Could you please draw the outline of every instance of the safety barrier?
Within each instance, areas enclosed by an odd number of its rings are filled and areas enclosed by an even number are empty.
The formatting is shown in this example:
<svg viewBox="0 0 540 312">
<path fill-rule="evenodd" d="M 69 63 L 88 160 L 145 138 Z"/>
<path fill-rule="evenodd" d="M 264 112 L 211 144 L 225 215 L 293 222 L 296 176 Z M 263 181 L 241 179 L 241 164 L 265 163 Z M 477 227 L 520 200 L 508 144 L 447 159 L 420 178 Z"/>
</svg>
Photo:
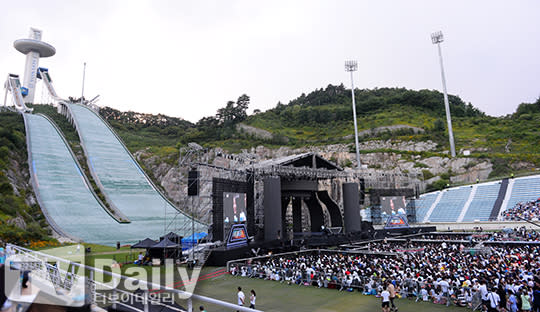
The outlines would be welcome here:
<svg viewBox="0 0 540 312">
<path fill-rule="evenodd" d="M 150 305 L 159 305 L 174 311 L 193 311 L 193 300 L 215 305 L 225 308 L 245 312 L 261 312 L 261 310 L 256 310 L 208 297 L 134 278 L 88 266 L 83 264 L 42 252 L 30 250 L 16 245 L 6 244 L 7 266 L 20 271 L 32 271 L 32 278 L 41 279 L 51 282 L 55 287 L 63 289 L 65 292 L 69 292 L 75 284 L 85 283 L 85 289 L 89 292 L 85 297 L 85 303 L 96 304 L 96 302 L 113 304 L 113 308 L 117 305 L 127 305 L 121 298 L 130 298 L 129 302 L 142 302 L 143 310 L 137 309 L 130 305 L 131 309 L 143 312 L 149 311 Z M 121 281 L 128 282 L 132 285 L 137 285 L 146 289 L 139 292 L 131 292 L 113 287 L 106 283 L 100 282 L 93 279 L 96 274 L 105 275 L 114 281 Z M 160 302 L 158 297 L 152 297 L 157 293 L 166 293 L 175 294 L 185 299 L 187 309 L 180 308 L 171 304 Z M 84 254 L 84 248 L 78 249 Z M 72 269 L 64 271 L 63 267 Z M 75 273 L 76 267 L 79 271 Z"/>
</svg>

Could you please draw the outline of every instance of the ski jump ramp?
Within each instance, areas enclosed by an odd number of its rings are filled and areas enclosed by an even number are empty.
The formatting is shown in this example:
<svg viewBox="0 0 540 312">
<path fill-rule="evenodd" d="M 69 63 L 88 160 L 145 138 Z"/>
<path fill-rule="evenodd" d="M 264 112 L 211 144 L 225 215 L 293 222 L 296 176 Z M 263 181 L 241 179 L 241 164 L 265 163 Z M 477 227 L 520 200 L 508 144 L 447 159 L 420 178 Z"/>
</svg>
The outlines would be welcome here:
<svg viewBox="0 0 540 312">
<path fill-rule="evenodd" d="M 90 172 L 99 187 L 109 203 L 133 222 L 137 222 L 142 226 L 154 224 L 160 224 L 162 229 L 167 220 L 172 221 L 180 225 L 174 231 L 181 236 L 191 235 L 191 218 L 168 201 L 164 195 L 160 192 L 141 168 L 121 140 L 107 122 L 100 117 L 98 113 L 86 106 L 72 103 L 63 104 L 77 131 L 87 160 Z M 207 232 L 208 225 L 200 222 L 194 221 L 195 232 Z"/>
<path fill-rule="evenodd" d="M 172 230 L 183 236 L 191 235 L 191 218 L 178 210 L 158 191 L 141 169 L 116 135 L 98 115 L 84 106 L 73 104 L 67 104 L 79 134 L 92 175 L 111 205 L 129 219 L 130 223 L 120 223 L 109 212 L 96 196 L 62 134 L 52 121 L 41 115 L 23 114 L 26 128 L 29 163 L 33 186 L 40 205 L 51 226 L 59 233 L 74 239 L 96 244 L 114 245 L 118 241 L 123 244 L 136 242 L 147 237 L 157 238 Z M 207 232 L 207 225 L 195 220 L 195 232 Z M 169 228 L 172 222 L 183 225 L 178 228 Z"/>
<path fill-rule="evenodd" d="M 28 159 L 33 187 L 39 203 L 49 223 L 56 232 L 76 240 L 109 245 L 114 244 L 118 241 L 127 241 L 136 233 L 120 228 L 120 224 L 111 217 L 92 191 L 75 158 L 59 131 L 47 118 L 41 115 L 23 114 L 25 123 L 28 151 Z"/>
</svg>

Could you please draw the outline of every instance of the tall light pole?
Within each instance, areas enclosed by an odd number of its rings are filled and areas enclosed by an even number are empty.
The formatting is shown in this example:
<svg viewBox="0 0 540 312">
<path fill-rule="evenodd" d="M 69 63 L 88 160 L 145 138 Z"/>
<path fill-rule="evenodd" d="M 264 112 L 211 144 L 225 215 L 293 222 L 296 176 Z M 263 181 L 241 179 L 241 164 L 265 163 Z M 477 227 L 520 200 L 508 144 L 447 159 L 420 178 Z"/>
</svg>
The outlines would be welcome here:
<svg viewBox="0 0 540 312">
<path fill-rule="evenodd" d="M 83 97 L 84 99 L 84 90 L 85 80 L 85 76 L 86 62 L 84 62 L 83 72 L 82 87 L 81 100 L 81 104 L 84 104 Z"/>
<path fill-rule="evenodd" d="M 441 70 L 441 75 L 443 87 L 444 100 L 445 106 L 446 115 L 448 127 L 449 139 L 451 152 L 451 156 L 454 157 L 456 156 L 455 149 L 451 118 L 448 98 L 447 94 L 446 83 L 443 64 L 442 53 L 440 43 L 444 40 L 442 32 L 438 31 L 431 34 L 432 43 L 437 44 L 438 48 L 439 57 Z"/>
<path fill-rule="evenodd" d="M 353 72 L 357 70 L 357 62 L 352 60 L 348 61 L 345 61 L 345 71 L 350 72 L 351 80 L 351 84 L 352 102 L 353 116 L 354 124 L 355 136 L 356 156 L 357 164 L 357 168 L 360 169 L 361 167 L 359 152 L 358 132 L 357 123 L 356 109 L 355 100 L 354 86 L 353 77 Z"/>
</svg>

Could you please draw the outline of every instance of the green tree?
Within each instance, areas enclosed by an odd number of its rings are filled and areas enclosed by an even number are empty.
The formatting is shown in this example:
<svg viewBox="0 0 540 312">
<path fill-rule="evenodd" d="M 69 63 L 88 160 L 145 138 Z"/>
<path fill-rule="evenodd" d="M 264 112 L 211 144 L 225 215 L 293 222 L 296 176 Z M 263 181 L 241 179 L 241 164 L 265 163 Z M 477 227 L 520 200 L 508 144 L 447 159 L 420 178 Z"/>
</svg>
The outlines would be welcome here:
<svg viewBox="0 0 540 312">
<path fill-rule="evenodd" d="M 233 123 L 234 119 L 235 111 L 235 103 L 232 101 L 228 101 L 225 107 L 223 108 L 218 109 L 216 116 L 216 118 L 219 122 L 221 124 L 227 126 Z"/>
<path fill-rule="evenodd" d="M 235 113 L 235 118 L 239 123 L 247 118 L 247 110 L 249 106 L 250 102 L 250 98 L 248 95 L 244 94 L 237 99 Z"/>
<path fill-rule="evenodd" d="M 250 102 L 250 97 L 244 94 L 237 99 L 236 103 L 232 101 L 228 101 L 225 107 L 217 110 L 216 118 L 220 123 L 226 127 L 229 127 L 238 123 L 246 119 L 247 117 L 247 110 L 249 106 Z"/>
<path fill-rule="evenodd" d="M 438 133 L 443 133 L 445 130 L 445 125 L 444 121 L 440 119 L 436 119 L 433 125 L 433 132 Z"/>
</svg>

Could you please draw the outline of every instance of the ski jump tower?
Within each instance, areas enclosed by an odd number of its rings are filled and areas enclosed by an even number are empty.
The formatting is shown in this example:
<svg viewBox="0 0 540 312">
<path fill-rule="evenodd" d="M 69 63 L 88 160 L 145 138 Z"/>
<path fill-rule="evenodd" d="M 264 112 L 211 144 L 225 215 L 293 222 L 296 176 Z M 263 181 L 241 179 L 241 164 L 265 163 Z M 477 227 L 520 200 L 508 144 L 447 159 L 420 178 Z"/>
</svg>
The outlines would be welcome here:
<svg viewBox="0 0 540 312">
<path fill-rule="evenodd" d="M 41 41 L 42 31 L 34 28 L 30 28 L 30 38 L 26 39 L 19 39 L 14 42 L 14 47 L 20 52 L 27 55 L 24 76 L 23 86 L 27 88 L 28 92 L 24 99 L 24 103 L 33 103 L 38 70 L 39 66 L 39 57 L 48 57 L 53 56 L 56 52 L 55 48 L 51 45 L 45 42 Z"/>
</svg>

